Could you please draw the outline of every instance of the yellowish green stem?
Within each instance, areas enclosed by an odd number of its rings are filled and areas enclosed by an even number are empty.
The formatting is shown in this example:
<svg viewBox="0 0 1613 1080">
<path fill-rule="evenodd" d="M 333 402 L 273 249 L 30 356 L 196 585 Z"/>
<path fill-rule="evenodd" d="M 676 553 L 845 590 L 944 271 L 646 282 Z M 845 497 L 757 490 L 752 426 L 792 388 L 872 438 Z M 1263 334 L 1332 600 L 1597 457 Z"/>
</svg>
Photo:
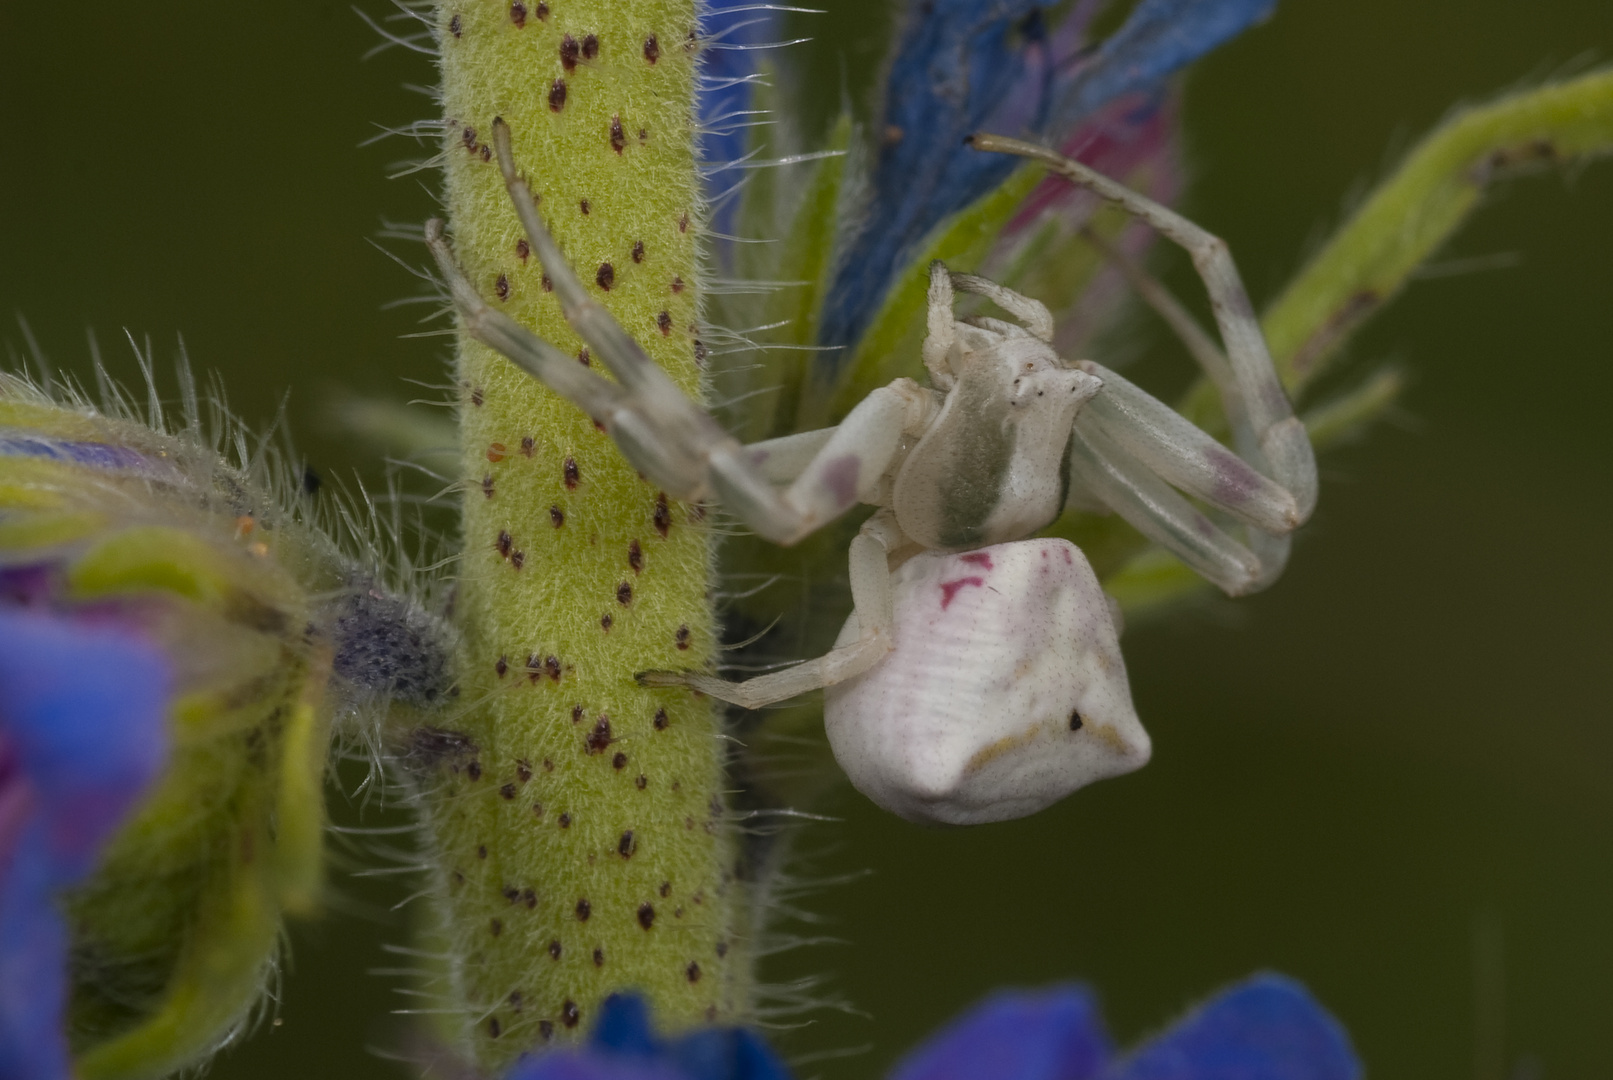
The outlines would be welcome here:
<svg viewBox="0 0 1613 1080">
<path fill-rule="evenodd" d="M 489 349 L 461 335 L 458 352 L 464 535 L 455 611 L 464 639 L 452 729 L 417 729 L 410 738 L 412 759 L 426 772 L 425 806 L 442 873 L 442 932 L 452 963 L 452 1004 L 481 1064 L 497 1068 L 537 1045 L 582 1035 L 606 994 L 631 988 L 645 993 L 665 1026 L 744 1018 L 749 997 L 747 948 L 735 929 L 741 899 L 723 793 L 725 743 L 713 703 L 685 692 L 639 688 L 633 673 L 653 668 L 702 668 L 714 662 L 716 635 L 709 594 L 714 542 L 702 509 L 673 502 L 637 475 L 590 419 Z M 585 362 L 599 365 L 565 321 L 518 226 L 489 147 L 495 116 L 511 127 L 515 157 L 559 246 L 595 295 L 689 394 L 701 388 L 698 246 L 702 225 L 692 117 L 696 53 L 694 0 L 569 0 L 565 3 L 458 0 L 437 8 L 447 132 L 445 173 L 450 232 L 461 264 L 480 292 L 512 317 Z"/>
</svg>

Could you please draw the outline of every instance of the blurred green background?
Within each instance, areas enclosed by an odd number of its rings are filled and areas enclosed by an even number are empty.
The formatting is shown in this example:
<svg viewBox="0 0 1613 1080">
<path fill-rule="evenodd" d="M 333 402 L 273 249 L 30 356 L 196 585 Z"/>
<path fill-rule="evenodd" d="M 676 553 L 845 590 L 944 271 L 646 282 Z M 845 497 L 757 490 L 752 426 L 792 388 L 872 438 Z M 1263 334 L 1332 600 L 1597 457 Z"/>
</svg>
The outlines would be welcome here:
<svg viewBox="0 0 1613 1080">
<path fill-rule="evenodd" d="M 1398 422 L 1324 461 L 1324 498 L 1281 584 L 1253 601 L 1203 606 L 1127 634 L 1129 672 L 1157 757 L 1143 773 L 1096 787 L 1031 820 L 968 831 L 922 831 L 881 813 L 848 789 L 827 807 L 844 821 L 810 826 L 799 838 L 809 876 L 874 871 L 807 901 L 843 943 L 780 958 L 765 973 L 780 980 L 815 974 L 862 1014 L 825 1013 L 783 1039 L 792 1054 L 868 1046 L 861 1055 L 803 1065 L 802 1075 L 878 1077 L 902 1049 L 992 986 L 1080 978 L 1100 986 L 1115 1030 L 1130 1041 L 1220 983 L 1266 966 L 1303 978 L 1346 1023 L 1377 1080 L 1613 1076 L 1613 629 L 1613 507 L 1613 162 L 1505 186 L 1439 261 L 1500 256 L 1505 268 L 1422 279 L 1355 343 L 1358 365 L 1397 358 L 1415 377 Z M 220 372 L 236 410 L 262 427 L 288 392 L 290 425 L 311 460 L 326 473 L 379 475 L 361 447 L 326 425 L 321 404 L 335 388 L 398 397 L 433 396 L 401 380 L 443 381 L 443 339 L 404 340 L 420 310 L 381 308 L 420 287 L 368 242 L 387 221 L 418 222 L 432 211 L 432 173 L 388 181 L 389 164 L 417 152 L 399 139 L 361 148 L 376 127 L 431 115 L 429 62 L 397 49 L 360 62 L 376 39 L 344 3 L 49 5 L 0 2 L 0 108 L 11 120 L 0 166 L 0 339 L 22 348 L 17 311 L 61 366 L 86 371 L 88 327 L 125 379 L 136 374 L 119 334 L 151 335 L 161 360 L 182 334 L 197 369 Z M 1270 297 L 1346 203 L 1452 106 L 1613 51 L 1613 7 L 1604 0 L 1283 0 L 1278 17 L 1196 68 L 1188 86 L 1186 125 L 1194 179 L 1184 209 L 1231 242 L 1256 298 Z M 339 896 L 326 920 L 296 929 L 279 1018 L 216 1067 L 220 1080 L 292 1075 L 399 1076 L 366 1047 L 398 1048 L 404 1032 L 381 944 L 405 940 L 408 909 L 388 911 L 408 891 L 338 873 Z M 826 102 L 878 62 L 890 19 L 878 6 L 833 0 L 811 51 Z M 384 242 L 417 263 L 417 247 Z"/>
</svg>

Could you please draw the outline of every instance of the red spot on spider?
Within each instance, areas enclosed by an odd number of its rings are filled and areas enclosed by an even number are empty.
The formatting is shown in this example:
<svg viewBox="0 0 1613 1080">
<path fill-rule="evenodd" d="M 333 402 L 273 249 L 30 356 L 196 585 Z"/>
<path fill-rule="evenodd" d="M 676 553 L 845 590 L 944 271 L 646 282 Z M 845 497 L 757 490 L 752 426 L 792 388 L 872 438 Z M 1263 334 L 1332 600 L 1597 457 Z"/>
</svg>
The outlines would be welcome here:
<svg viewBox="0 0 1613 1080">
<path fill-rule="evenodd" d="M 506 451 L 505 445 L 501 443 L 495 442 L 490 444 L 486 452 L 487 459 L 491 462 L 499 462 L 504 459 Z"/>
<path fill-rule="evenodd" d="M 986 552 L 972 552 L 961 556 L 961 561 L 982 567 L 988 571 L 993 569 L 993 563 L 990 555 Z"/>
<path fill-rule="evenodd" d="M 671 291 L 676 294 L 682 292 L 685 287 L 685 285 L 681 276 L 675 276 L 671 284 Z"/>
<path fill-rule="evenodd" d="M 669 311 L 662 310 L 657 316 L 656 321 L 658 327 L 663 336 L 669 336 L 673 325 Z"/>
<path fill-rule="evenodd" d="M 940 584 L 943 596 L 941 605 L 943 610 L 947 609 L 959 591 L 966 586 L 984 587 L 984 579 L 980 577 L 968 577 L 949 582 L 944 582 Z"/>
<path fill-rule="evenodd" d="M 688 625 L 681 625 L 675 633 L 675 641 L 676 647 L 680 650 L 685 651 L 689 649 L 691 644 L 691 634 Z"/>
</svg>

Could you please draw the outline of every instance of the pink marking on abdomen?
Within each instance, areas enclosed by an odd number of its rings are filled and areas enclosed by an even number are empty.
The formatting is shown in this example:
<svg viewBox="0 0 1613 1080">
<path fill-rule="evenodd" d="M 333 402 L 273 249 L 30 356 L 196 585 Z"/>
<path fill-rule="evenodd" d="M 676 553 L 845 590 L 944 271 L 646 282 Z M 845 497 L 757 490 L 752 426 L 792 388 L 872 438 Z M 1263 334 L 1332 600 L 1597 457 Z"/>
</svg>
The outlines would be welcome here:
<svg viewBox="0 0 1613 1080">
<path fill-rule="evenodd" d="M 965 554 L 960 557 L 962 561 L 981 566 L 988 571 L 994 569 L 991 557 L 989 553 L 981 551 Z"/>
<path fill-rule="evenodd" d="M 947 609 L 959 590 L 966 586 L 984 586 L 984 577 L 973 576 L 939 584 L 943 594 L 941 606 L 943 610 Z"/>
</svg>

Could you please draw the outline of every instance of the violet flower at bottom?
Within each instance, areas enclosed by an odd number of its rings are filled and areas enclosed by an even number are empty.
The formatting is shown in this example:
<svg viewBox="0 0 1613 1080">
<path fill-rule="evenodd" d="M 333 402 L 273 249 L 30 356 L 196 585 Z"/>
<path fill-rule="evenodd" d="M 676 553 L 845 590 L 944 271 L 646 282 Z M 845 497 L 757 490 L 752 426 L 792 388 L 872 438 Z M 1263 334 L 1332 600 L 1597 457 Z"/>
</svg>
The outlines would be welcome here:
<svg viewBox="0 0 1613 1080">
<path fill-rule="evenodd" d="M 936 1033 L 896 1064 L 887 1080 L 1358 1080 L 1362 1070 L 1343 1027 L 1296 981 L 1275 974 L 1258 974 L 1223 990 L 1129 1053 L 1118 1056 L 1102 1021 L 1094 992 L 1072 983 L 1038 991 L 999 991 Z M 642 999 L 619 995 L 608 999 L 586 1047 L 523 1060 L 504 1080 L 789 1080 L 789 1069 L 756 1033 L 742 1028 L 703 1028 L 670 1040 L 655 1034 Z"/>
</svg>

